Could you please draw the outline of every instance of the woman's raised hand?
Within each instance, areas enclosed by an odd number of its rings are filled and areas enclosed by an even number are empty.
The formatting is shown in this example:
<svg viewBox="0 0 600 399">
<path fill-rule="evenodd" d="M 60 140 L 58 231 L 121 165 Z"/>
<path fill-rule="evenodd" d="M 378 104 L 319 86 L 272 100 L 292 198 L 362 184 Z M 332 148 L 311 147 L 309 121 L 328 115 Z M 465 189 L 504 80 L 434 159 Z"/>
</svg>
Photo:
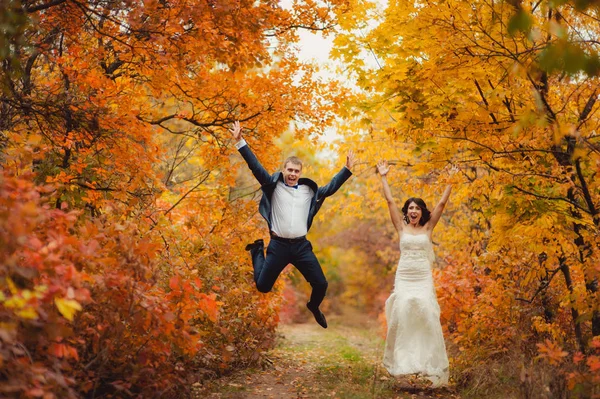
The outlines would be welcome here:
<svg viewBox="0 0 600 399">
<path fill-rule="evenodd" d="M 385 176 L 386 176 L 390 169 L 387 161 L 386 160 L 382 160 L 377 163 L 377 171 L 382 177 Z"/>
<path fill-rule="evenodd" d="M 460 174 L 459 176 L 460 169 L 455 163 L 450 163 L 444 167 L 439 173 L 437 182 L 441 183 L 452 184 L 458 182 L 460 179 Z"/>
</svg>

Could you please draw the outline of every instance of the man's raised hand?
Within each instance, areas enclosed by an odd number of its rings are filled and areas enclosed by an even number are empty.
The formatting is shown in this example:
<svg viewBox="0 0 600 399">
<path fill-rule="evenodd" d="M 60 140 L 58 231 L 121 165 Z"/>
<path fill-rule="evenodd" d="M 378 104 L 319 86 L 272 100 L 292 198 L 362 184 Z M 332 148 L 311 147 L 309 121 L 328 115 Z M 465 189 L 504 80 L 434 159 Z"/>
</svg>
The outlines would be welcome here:
<svg viewBox="0 0 600 399">
<path fill-rule="evenodd" d="M 229 130 L 232 134 L 235 140 L 237 141 L 241 140 L 242 136 L 241 131 L 242 130 L 240 125 L 239 121 L 236 120 L 233 124 L 233 127 L 230 129 Z"/>
<path fill-rule="evenodd" d="M 355 155 L 353 151 L 349 151 L 346 158 L 346 165 L 347 169 L 352 170 L 357 161 Z"/>
</svg>

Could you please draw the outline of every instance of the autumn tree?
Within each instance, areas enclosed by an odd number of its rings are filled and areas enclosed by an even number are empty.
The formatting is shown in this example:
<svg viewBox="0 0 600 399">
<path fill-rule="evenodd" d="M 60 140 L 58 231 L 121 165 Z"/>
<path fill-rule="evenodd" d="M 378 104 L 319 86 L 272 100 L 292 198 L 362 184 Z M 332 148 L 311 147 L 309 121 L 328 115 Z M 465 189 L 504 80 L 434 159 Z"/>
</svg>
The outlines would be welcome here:
<svg viewBox="0 0 600 399">
<path fill-rule="evenodd" d="M 525 363 L 544 358 L 570 387 L 591 396 L 596 368 L 600 315 L 598 292 L 599 230 L 600 226 L 598 174 L 600 157 L 597 129 L 597 24 L 596 8 L 586 3 L 457 1 L 433 2 L 392 1 L 383 11 L 370 2 L 352 2 L 352 12 L 338 16 L 345 32 L 337 37 L 336 55 L 345 61 L 362 92 L 349 116 L 360 120 L 369 133 L 347 135 L 348 140 L 360 141 L 367 159 L 387 158 L 397 163 L 396 185 L 398 192 L 432 196 L 437 171 L 451 164 L 460 166 L 462 179 L 453 195 L 454 207 L 446 219 L 451 234 L 444 234 L 439 245 L 447 265 L 439 279 L 447 327 L 452 338 L 462 351 L 455 364 L 467 377 L 467 363 L 507 359 L 512 345 Z M 544 382 L 557 394 L 562 388 L 546 376 Z M 587 380 L 570 378 L 587 373 Z M 589 356 L 585 365 L 578 352 Z"/>
<path fill-rule="evenodd" d="M 134 395 L 161 392 L 163 396 L 182 397 L 196 379 L 256 362 L 273 341 L 279 303 L 277 296 L 258 296 L 250 287 L 249 262 L 243 252 L 243 240 L 257 229 L 256 207 L 247 196 L 236 196 L 236 167 L 228 125 L 239 118 L 248 130 L 246 137 L 269 168 L 277 164 L 279 149 L 271 143 L 295 121 L 298 138 L 319 132 L 330 122 L 337 107 L 335 85 L 316 81 L 313 68 L 298 61 L 293 50 L 297 29 L 329 30 L 338 2 L 294 1 L 287 10 L 274 2 L 136 1 L 3 1 L 1 17 L 0 163 L 2 258 L 0 273 L 0 361 L 3 395 L 97 396 L 123 394 Z M 54 269 L 58 263 L 64 266 L 58 274 Z M 46 374 L 53 367 L 52 379 Z"/>
</svg>

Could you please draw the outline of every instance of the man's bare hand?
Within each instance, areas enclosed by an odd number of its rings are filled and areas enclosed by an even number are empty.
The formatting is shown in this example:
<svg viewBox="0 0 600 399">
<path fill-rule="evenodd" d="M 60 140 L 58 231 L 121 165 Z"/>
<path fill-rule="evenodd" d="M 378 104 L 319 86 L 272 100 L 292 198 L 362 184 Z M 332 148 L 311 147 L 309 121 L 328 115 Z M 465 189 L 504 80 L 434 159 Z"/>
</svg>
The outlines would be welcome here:
<svg viewBox="0 0 600 399">
<path fill-rule="evenodd" d="M 241 140 L 242 136 L 241 131 L 243 130 L 242 129 L 238 120 L 233 123 L 233 127 L 230 129 L 229 130 L 232 134 L 235 140 L 237 141 Z"/>
<path fill-rule="evenodd" d="M 346 166 L 350 171 L 353 168 L 357 161 L 356 157 L 353 151 L 349 151 L 347 155 L 346 162 Z"/>
</svg>

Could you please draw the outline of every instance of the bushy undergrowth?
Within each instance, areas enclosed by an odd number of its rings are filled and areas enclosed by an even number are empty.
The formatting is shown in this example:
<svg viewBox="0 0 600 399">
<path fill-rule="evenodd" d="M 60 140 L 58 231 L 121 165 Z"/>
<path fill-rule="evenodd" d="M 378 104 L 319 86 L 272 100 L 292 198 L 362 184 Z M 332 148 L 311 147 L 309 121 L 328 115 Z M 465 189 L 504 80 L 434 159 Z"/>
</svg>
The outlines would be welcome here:
<svg viewBox="0 0 600 399">
<path fill-rule="evenodd" d="M 63 204 L 58 207 L 45 201 L 45 193 L 53 187 L 35 186 L 30 175 L 15 176 L 2 171 L 0 184 L 0 397 L 185 397 L 193 383 L 205 377 L 257 362 L 263 351 L 272 345 L 277 318 L 278 303 L 273 296 L 258 296 L 249 283 L 248 265 L 227 253 L 209 256 L 198 256 L 195 264 L 186 261 L 186 253 L 171 251 L 165 244 L 165 235 L 138 220 L 121 218 L 116 212 L 92 218 Z M 176 225 L 171 231 L 175 238 L 186 231 Z M 198 248 L 198 240 L 190 240 L 190 248 Z"/>
</svg>

